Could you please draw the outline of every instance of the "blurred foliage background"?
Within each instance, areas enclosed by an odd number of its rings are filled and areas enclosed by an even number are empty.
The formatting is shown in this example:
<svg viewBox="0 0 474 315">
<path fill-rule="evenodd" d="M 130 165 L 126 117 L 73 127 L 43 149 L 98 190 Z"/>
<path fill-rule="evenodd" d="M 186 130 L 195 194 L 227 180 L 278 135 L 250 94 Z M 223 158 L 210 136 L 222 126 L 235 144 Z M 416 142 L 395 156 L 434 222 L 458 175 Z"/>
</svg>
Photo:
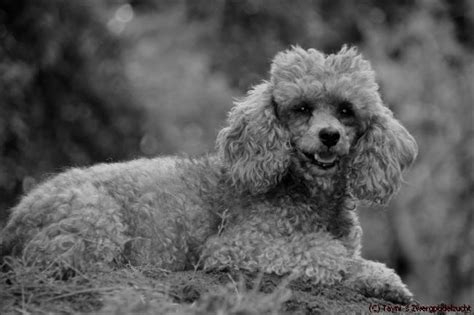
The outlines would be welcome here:
<svg viewBox="0 0 474 315">
<path fill-rule="evenodd" d="M 420 146 L 419 157 L 412 170 L 407 173 L 405 186 L 387 209 L 361 209 L 361 219 L 364 229 L 364 255 L 368 258 L 383 261 L 397 270 L 422 303 L 474 303 L 474 140 L 473 106 L 474 102 L 474 2 L 469 0 L 401 0 L 364 0 L 356 1 L 334 0 L 215 0 L 88 0 L 78 1 L 56 0 L 2 0 L 0 4 L 0 222 L 5 222 L 9 208 L 26 192 L 44 177 L 68 167 L 180 152 L 194 155 L 212 151 L 217 132 L 222 126 L 233 99 L 267 76 L 271 59 L 277 52 L 294 44 L 335 53 L 343 43 L 357 45 L 375 67 L 386 103 L 414 135 Z"/>
</svg>

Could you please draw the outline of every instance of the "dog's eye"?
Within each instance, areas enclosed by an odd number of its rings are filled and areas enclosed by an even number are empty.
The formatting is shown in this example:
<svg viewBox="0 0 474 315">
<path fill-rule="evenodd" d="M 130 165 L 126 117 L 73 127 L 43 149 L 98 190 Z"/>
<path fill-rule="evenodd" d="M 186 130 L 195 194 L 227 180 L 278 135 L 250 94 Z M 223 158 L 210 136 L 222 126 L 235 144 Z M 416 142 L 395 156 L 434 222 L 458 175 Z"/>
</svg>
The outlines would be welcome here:
<svg viewBox="0 0 474 315">
<path fill-rule="evenodd" d="M 304 104 L 300 104 L 294 107 L 293 110 L 294 112 L 304 114 L 309 114 L 313 111 L 312 110 L 309 105 L 302 103 Z"/>
<path fill-rule="evenodd" d="M 338 106 L 338 112 L 341 118 L 350 118 L 355 116 L 352 103 L 351 103 L 347 101 L 342 101 Z"/>
</svg>

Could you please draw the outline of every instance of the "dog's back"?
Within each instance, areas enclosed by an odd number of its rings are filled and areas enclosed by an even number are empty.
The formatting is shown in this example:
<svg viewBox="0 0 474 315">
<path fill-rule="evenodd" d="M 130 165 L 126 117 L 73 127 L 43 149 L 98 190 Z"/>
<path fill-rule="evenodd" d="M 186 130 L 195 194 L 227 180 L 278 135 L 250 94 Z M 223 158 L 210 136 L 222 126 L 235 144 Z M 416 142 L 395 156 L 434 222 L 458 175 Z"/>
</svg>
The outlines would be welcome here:
<svg viewBox="0 0 474 315">
<path fill-rule="evenodd" d="M 79 267 L 88 262 L 112 263 L 121 260 L 138 264 L 152 263 L 175 269 L 182 269 L 188 260 L 189 244 L 202 243 L 212 228 L 212 220 L 200 193 L 187 184 L 185 178 L 192 180 L 192 171 L 197 168 L 188 160 L 172 157 L 167 158 L 141 159 L 123 163 L 102 164 L 87 168 L 75 168 L 54 177 L 39 185 L 23 198 L 17 206 L 12 209 L 10 220 L 0 235 L 2 256 L 11 255 L 23 255 L 27 260 L 41 263 L 45 263 L 55 260 L 62 260 L 71 265 Z"/>
</svg>

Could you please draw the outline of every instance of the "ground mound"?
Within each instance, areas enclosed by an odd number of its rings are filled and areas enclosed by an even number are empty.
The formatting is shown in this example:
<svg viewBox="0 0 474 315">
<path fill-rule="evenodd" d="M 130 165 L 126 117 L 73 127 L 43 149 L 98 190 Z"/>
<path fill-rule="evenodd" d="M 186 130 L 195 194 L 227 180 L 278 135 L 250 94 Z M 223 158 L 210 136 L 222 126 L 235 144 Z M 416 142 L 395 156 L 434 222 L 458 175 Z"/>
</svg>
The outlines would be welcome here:
<svg viewBox="0 0 474 315">
<path fill-rule="evenodd" d="M 394 305 L 386 301 L 366 297 L 350 289 L 340 285 L 328 286 L 314 286 L 309 281 L 295 280 L 277 276 L 237 272 L 215 272 L 207 273 L 199 270 L 180 272 L 172 272 L 149 267 L 130 267 L 117 270 L 78 272 L 66 275 L 56 273 L 53 266 L 49 268 L 24 265 L 20 260 L 10 260 L 0 275 L 0 314 L 88 313 L 117 314 L 230 314 L 240 315 L 261 314 L 325 314 L 329 312 L 341 314 L 370 312 L 369 306 Z"/>
</svg>

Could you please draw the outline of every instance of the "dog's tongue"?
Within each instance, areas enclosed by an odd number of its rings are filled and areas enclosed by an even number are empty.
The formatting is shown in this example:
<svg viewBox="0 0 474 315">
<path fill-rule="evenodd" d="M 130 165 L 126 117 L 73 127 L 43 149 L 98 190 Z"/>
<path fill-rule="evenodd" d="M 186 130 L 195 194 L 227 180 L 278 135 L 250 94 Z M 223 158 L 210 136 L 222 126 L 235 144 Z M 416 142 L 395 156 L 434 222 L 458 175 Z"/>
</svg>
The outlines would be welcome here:
<svg viewBox="0 0 474 315">
<path fill-rule="evenodd" d="M 331 152 L 325 151 L 317 153 L 314 156 L 316 160 L 326 163 L 330 163 L 334 161 L 336 158 L 336 154 Z"/>
</svg>

